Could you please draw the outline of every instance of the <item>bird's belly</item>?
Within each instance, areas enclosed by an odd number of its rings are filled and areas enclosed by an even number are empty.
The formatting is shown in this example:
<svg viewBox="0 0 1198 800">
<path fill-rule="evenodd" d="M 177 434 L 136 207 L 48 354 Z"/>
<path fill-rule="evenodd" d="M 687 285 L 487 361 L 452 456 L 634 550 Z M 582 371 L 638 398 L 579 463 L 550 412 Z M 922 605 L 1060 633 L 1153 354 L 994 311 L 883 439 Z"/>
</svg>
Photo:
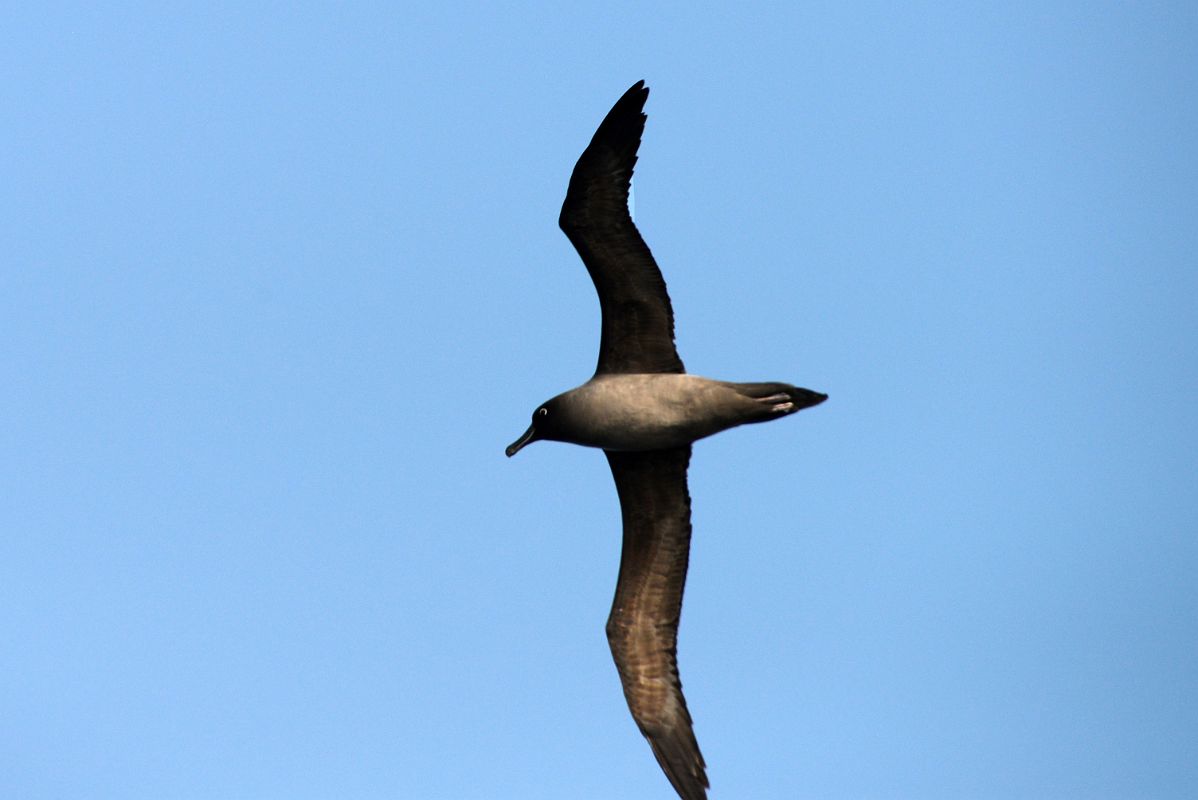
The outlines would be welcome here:
<svg viewBox="0 0 1198 800">
<path fill-rule="evenodd" d="M 580 398 L 586 405 L 586 440 L 577 443 L 617 451 L 638 451 L 678 447 L 715 433 L 737 423 L 734 419 L 712 411 L 711 393 L 718 390 L 714 382 L 691 375 L 616 376 L 588 384 Z"/>
<path fill-rule="evenodd" d="M 593 430 L 593 440 L 585 443 L 608 450 L 625 451 L 638 451 L 670 448 L 684 445 L 715 432 L 715 430 L 705 431 L 694 423 L 659 415 L 647 417 L 642 414 L 643 408 L 628 414 L 610 413 Z"/>
</svg>

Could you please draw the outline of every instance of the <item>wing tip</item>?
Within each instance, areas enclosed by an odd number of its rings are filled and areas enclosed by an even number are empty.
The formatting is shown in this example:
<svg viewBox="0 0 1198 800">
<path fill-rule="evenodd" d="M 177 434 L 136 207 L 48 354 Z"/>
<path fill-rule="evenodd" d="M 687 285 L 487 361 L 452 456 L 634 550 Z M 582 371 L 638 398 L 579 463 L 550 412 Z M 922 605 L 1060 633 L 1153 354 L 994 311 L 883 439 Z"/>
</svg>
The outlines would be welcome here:
<svg viewBox="0 0 1198 800">
<path fill-rule="evenodd" d="M 689 743 L 678 741 L 676 737 L 656 740 L 649 738 L 650 745 L 660 766 L 673 787 L 683 800 L 706 800 L 710 785 L 706 772 L 706 764 L 691 734 Z"/>
<path fill-rule="evenodd" d="M 598 126 L 590 141 L 575 165 L 559 217 L 559 227 L 569 235 L 571 228 L 588 216 L 582 207 L 587 202 L 584 189 L 588 182 L 610 182 L 613 190 L 621 196 L 622 212 L 611 209 L 612 213 L 627 217 L 627 223 L 632 224 L 627 208 L 627 196 L 647 118 L 643 110 L 649 93 L 643 79 L 634 84 L 615 102 Z"/>
<path fill-rule="evenodd" d="M 645 84 L 645 80 L 641 79 L 634 84 L 625 94 L 631 102 L 635 102 L 637 109 L 641 114 L 643 118 L 647 117 L 643 110 L 648 98 L 650 91 L 649 87 Z"/>
<path fill-rule="evenodd" d="M 633 138 L 638 145 L 647 119 L 644 109 L 650 91 L 643 79 L 633 84 L 615 103 L 597 130 L 596 135 L 605 130 L 610 131 L 618 126 L 625 129 L 624 138 Z"/>
</svg>

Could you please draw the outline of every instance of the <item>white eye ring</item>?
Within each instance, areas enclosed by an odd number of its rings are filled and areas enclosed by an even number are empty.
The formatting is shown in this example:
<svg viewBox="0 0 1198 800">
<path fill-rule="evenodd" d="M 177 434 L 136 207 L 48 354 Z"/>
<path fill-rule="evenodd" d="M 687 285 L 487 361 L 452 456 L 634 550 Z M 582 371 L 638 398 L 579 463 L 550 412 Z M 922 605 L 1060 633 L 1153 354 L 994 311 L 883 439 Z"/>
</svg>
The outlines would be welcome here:
<svg viewBox="0 0 1198 800">
<path fill-rule="evenodd" d="M 546 416 L 548 413 L 548 409 L 544 407 L 542 407 L 538 409 L 538 413 L 542 416 Z"/>
</svg>

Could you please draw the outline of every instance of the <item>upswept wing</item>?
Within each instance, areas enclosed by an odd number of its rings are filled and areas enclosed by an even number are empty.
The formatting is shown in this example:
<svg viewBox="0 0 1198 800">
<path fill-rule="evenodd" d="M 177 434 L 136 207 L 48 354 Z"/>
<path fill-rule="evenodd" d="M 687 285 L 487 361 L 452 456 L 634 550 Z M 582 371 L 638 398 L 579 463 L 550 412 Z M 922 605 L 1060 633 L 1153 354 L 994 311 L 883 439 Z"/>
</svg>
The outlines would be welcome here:
<svg viewBox="0 0 1198 800">
<path fill-rule="evenodd" d="M 677 633 L 688 562 L 691 527 L 687 472 L 691 450 L 688 446 L 666 450 L 635 452 L 606 452 L 620 499 L 623 522 L 623 546 L 617 588 L 607 627 L 608 639 L 631 713 L 672 785 L 683 800 L 705 800 L 708 783 L 704 761 L 697 744 L 678 673 L 676 657 Z"/>
<path fill-rule="evenodd" d="M 629 187 L 646 118 L 643 109 L 649 91 L 640 80 L 621 97 L 606 116 L 574 168 L 558 223 L 578 251 L 596 287 L 602 310 L 602 332 L 596 374 L 629 373 L 681 373 L 685 371 L 675 347 L 672 309 L 662 274 L 632 220 L 628 208 Z"/>
</svg>

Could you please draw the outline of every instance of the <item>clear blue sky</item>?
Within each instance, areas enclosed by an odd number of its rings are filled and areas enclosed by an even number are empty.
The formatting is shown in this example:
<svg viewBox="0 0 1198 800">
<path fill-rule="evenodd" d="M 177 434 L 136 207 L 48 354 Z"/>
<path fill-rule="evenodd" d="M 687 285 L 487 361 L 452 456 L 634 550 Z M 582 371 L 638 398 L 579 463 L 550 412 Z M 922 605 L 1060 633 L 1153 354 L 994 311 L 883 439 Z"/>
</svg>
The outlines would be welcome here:
<svg viewBox="0 0 1198 800">
<path fill-rule="evenodd" d="M 697 445 L 691 471 L 695 536 L 680 642 L 681 670 L 717 799 L 1191 798 L 1198 776 L 1198 19 L 1192 4 L 734 4 L 698 11 L 689 4 L 376 4 L 202 4 L 184 12 L 149 3 L 104 7 L 29 3 L 3 12 L 0 62 L 0 797 L 40 799 L 667 800 L 673 795 L 627 713 L 603 633 L 619 558 L 619 511 L 605 461 L 597 451 L 543 443 L 504 459 L 536 403 L 589 377 L 598 341 L 598 307 L 585 271 L 555 222 L 571 167 L 609 106 L 638 78 L 652 86 L 636 188 L 637 221 L 663 269 L 677 310 L 679 349 L 690 371 L 721 378 L 786 380 L 830 393 L 830 402 L 785 421 L 730 432 Z"/>
</svg>

